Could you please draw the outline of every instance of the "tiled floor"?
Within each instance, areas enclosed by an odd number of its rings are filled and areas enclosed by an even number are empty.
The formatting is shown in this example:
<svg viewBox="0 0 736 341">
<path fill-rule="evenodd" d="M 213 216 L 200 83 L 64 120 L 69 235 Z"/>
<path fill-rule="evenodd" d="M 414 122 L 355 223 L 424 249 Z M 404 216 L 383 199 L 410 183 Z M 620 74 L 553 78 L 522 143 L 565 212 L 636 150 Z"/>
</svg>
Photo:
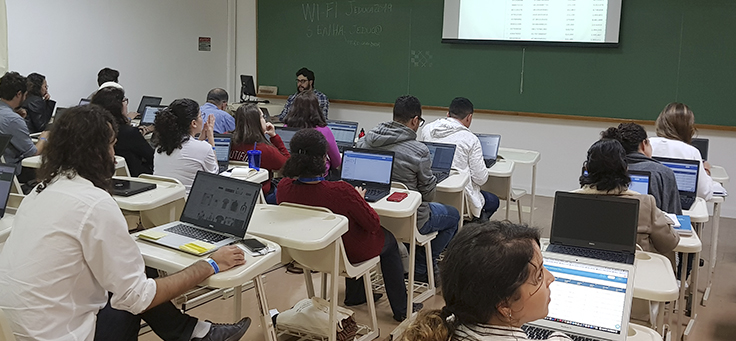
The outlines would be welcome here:
<svg viewBox="0 0 736 341">
<path fill-rule="evenodd" d="M 722 219 L 721 221 L 718 251 L 718 259 L 711 297 L 707 306 L 699 308 L 697 321 L 688 340 L 705 341 L 736 340 L 736 219 Z M 282 311 L 290 308 L 293 304 L 306 297 L 306 291 L 302 275 L 287 274 L 282 268 L 265 275 L 266 290 L 270 307 Z M 233 298 L 226 300 L 218 299 L 188 311 L 192 316 L 217 322 L 227 322 L 232 321 Z M 253 324 L 242 340 L 253 341 L 263 341 L 264 337 L 258 318 L 257 304 L 253 290 L 243 293 L 243 314 L 254 319 Z M 543 236 L 548 237 L 552 210 L 552 198 L 538 197 L 536 201 L 535 220 L 534 225 L 541 228 Z M 388 340 L 389 333 L 399 324 L 393 320 L 387 300 L 384 295 L 377 303 L 378 318 L 381 335 L 377 340 Z M 424 302 L 424 309 L 440 309 L 444 302 L 439 294 Z M 358 322 L 366 321 L 367 313 L 367 305 L 350 308 L 355 311 Z M 706 224 L 703 238 L 704 256 L 709 250 L 710 230 L 711 222 Z M 141 336 L 139 340 L 160 340 L 153 332 Z M 708 262 L 701 270 L 701 289 L 705 286 L 706 277 L 705 272 Z M 503 220 L 505 211 L 501 208 L 493 218 Z M 516 212 L 513 205 L 510 217 L 511 221 L 516 221 Z M 319 293 L 319 278 L 315 275 L 314 280 Z M 524 220 L 528 219 L 528 214 L 524 214 Z M 343 300 L 341 292 L 340 303 Z M 528 201 L 522 203 L 528 205 Z"/>
</svg>

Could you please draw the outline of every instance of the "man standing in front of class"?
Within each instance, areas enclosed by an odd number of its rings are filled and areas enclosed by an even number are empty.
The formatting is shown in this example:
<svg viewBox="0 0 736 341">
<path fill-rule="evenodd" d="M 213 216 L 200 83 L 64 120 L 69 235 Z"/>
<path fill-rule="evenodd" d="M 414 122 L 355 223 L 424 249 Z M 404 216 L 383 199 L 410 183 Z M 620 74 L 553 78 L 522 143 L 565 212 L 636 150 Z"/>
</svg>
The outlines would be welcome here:
<svg viewBox="0 0 736 341">
<path fill-rule="evenodd" d="M 297 94 L 303 91 L 313 91 L 318 99 L 320 108 L 321 111 L 325 120 L 328 120 L 329 101 L 326 95 L 314 88 L 314 83 L 315 79 L 314 72 L 306 68 L 302 68 L 296 73 L 297 79 L 297 92 L 289 96 L 283 110 L 279 116 L 279 120 L 283 122 L 288 114 L 291 107 Z"/>
</svg>

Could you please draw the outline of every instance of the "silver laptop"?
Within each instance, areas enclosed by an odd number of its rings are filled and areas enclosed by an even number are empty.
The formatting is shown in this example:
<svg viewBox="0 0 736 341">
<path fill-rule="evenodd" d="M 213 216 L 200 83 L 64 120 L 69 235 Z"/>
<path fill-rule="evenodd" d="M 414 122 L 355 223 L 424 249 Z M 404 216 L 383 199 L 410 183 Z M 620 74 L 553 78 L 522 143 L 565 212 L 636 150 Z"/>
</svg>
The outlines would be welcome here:
<svg viewBox="0 0 736 341">
<path fill-rule="evenodd" d="M 196 176 L 181 216 L 180 220 L 144 231 L 160 232 L 166 235 L 157 239 L 144 238 L 139 236 L 139 239 L 198 255 L 204 255 L 215 251 L 220 247 L 242 240 L 245 236 L 250 221 L 261 189 L 260 184 L 237 179 L 199 171 Z M 211 250 L 201 253 L 182 249 L 181 246 L 198 241 L 215 245 Z"/>
<path fill-rule="evenodd" d="M 641 194 L 649 194 L 651 193 L 649 185 L 650 180 L 651 172 L 647 171 L 628 170 L 629 176 L 631 180 L 628 189 Z"/>
<path fill-rule="evenodd" d="M 354 186 L 358 186 L 362 187 L 366 190 L 365 199 L 369 202 L 375 202 L 390 194 L 394 158 L 394 152 L 389 151 L 349 148 L 344 151 L 342 160 L 341 175 L 341 180 L 345 181 Z"/>
<path fill-rule="evenodd" d="M 450 144 L 430 142 L 426 142 L 422 141 L 429 148 L 431 163 L 431 169 L 433 174 L 436 178 L 438 183 L 448 178 L 453 162 L 456 146 L 455 144 Z"/>
<path fill-rule="evenodd" d="M 626 340 L 633 295 L 634 265 L 608 262 L 599 260 L 547 252 L 543 252 L 544 266 L 555 276 L 555 280 L 550 286 L 551 300 L 547 317 L 527 324 L 522 327 L 531 339 L 546 338 L 553 331 L 564 332 L 575 339 L 579 338 L 595 340 L 620 341 Z"/>
<path fill-rule="evenodd" d="M 357 135 L 358 127 L 358 122 L 342 121 L 332 120 L 328 120 L 327 123 L 328 128 L 330 129 L 336 141 L 338 148 L 341 153 L 344 152 L 344 148 L 350 148 L 354 146 L 355 139 Z"/>
<path fill-rule="evenodd" d="M 500 144 L 501 135 L 493 134 L 476 134 L 480 141 L 482 149 L 484 162 L 487 168 L 491 168 L 496 162 L 498 157 L 498 152 Z"/>
<path fill-rule="evenodd" d="M 689 210 L 694 203 L 697 197 L 697 186 L 699 175 L 700 160 L 693 160 L 659 157 L 652 157 L 656 160 L 673 170 L 675 176 L 680 197 L 681 205 L 683 210 Z"/>
<path fill-rule="evenodd" d="M 229 157 L 231 145 L 231 134 L 215 134 L 214 136 L 215 152 L 219 168 L 219 172 L 221 173 L 227 170 L 229 163 Z"/>
</svg>

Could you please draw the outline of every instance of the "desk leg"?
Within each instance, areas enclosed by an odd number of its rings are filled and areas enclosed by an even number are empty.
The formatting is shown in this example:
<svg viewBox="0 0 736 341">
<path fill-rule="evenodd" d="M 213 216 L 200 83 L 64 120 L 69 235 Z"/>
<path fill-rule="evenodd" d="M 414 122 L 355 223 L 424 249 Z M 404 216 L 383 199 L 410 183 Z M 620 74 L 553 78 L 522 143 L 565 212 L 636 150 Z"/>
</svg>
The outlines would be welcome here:
<svg viewBox="0 0 736 341">
<path fill-rule="evenodd" d="M 717 259 L 717 247 L 719 235 L 720 215 L 721 205 L 717 202 L 714 203 L 713 218 L 711 236 L 710 254 L 709 261 L 709 269 L 707 275 L 707 285 L 703 297 L 701 304 L 705 306 L 709 297 L 711 291 L 712 283 L 712 278 L 714 274 L 715 267 Z"/>
<path fill-rule="evenodd" d="M 233 288 L 234 290 L 234 320 L 232 321 L 237 322 L 241 318 L 242 314 L 242 286 L 237 286 Z"/>
<path fill-rule="evenodd" d="M 531 195 L 531 202 L 529 222 L 529 226 L 533 226 L 533 218 L 535 205 L 536 189 L 536 178 L 537 164 L 535 163 L 532 167 L 532 174 Z"/>
<path fill-rule="evenodd" d="M 266 341 L 277 341 L 277 336 L 270 316 L 265 290 L 261 274 L 254 278 L 254 281 L 256 296 L 259 305 L 261 322 L 263 328 Z"/>
<path fill-rule="evenodd" d="M 658 302 L 658 313 L 656 319 L 656 328 L 660 335 L 664 337 L 664 318 L 665 302 Z"/>
<path fill-rule="evenodd" d="M 409 254 L 409 268 L 408 281 L 407 304 L 407 318 L 412 314 L 414 291 L 415 270 L 416 256 L 416 241 L 415 234 L 418 233 L 415 228 L 412 234 L 412 239 L 410 243 Z M 426 255 L 426 257 L 431 257 L 431 255 Z"/>
</svg>

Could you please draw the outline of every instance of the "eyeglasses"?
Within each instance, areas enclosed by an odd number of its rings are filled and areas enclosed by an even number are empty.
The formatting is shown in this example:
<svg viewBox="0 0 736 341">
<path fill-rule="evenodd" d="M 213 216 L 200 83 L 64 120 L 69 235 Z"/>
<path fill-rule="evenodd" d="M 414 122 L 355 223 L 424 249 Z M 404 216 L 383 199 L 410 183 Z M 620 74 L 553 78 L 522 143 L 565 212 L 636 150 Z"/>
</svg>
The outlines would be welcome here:
<svg viewBox="0 0 736 341">
<path fill-rule="evenodd" d="M 126 96 L 122 101 L 122 103 L 126 103 L 126 105 L 129 101 L 129 100 Z"/>
<path fill-rule="evenodd" d="M 307 79 L 297 79 L 297 81 L 296 79 L 297 83 L 301 84 L 305 84 L 308 83 L 309 80 Z"/>
<path fill-rule="evenodd" d="M 419 120 L 420 121 L 419 126 L 420 127 L 422 127 L 424 125 L 425 121 L 421 116 L 416 116 Z"/>
</svg>

